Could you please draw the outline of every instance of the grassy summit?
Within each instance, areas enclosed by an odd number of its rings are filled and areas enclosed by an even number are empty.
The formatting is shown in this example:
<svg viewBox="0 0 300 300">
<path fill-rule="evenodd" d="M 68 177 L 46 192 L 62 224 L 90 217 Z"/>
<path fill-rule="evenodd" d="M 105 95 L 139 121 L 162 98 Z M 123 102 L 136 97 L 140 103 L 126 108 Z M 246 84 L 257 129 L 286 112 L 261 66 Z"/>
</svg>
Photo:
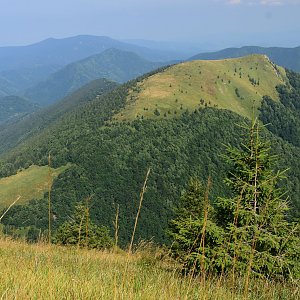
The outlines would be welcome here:
<svg viewBox="0 0 300 300">
<path fill-rule="evenodd" d="M 279 98 L 275 87 L 286 82 L 286 75 L 284 69 L 275 65 L 264 55 L 252 55 L 247 57 L 214 61 L 194 61 L 182 63 L 171 67 L 162 72 L 158 73 L 146 78 L 129 91 L 126 107 L 115 118 L 119 120 L 132 120 L 141 117 L 151 118 L 164 117 L 172 117 L 183 112 L 188 109 L 190 111 L 207 106 L 228 109 L 241 115 L 250 118 L 252 112 L 253 100 L 255 107 L 259 107 L 261 102 L 262 96 L 267 95 L 276 100 Z"/>
</svg>

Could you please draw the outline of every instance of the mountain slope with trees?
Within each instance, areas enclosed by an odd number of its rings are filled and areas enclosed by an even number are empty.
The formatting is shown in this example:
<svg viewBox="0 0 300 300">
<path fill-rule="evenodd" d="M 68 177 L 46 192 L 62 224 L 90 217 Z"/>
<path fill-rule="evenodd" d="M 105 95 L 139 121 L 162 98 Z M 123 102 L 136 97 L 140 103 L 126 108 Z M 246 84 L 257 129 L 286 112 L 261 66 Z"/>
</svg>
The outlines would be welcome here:
<svg viewBox="0 0 300 300">
<path fill-rule="evenodd" d="M 113 230 L 112 223 L 115 219 L 116 210 L 119 205 L 120 242 L 124 245 L 128 242 L 138 206 L 139 195 L 147 168 L 152 168 L 137 230 L 137 238 L 149 239 L 153 237 L 156 242 L 169 242 L 165 231 L 173 214 L 173 208 L 177 205 L 180 194 L 189 178 L 194 175 L 205 181 L 210 175 L 213 181 L 211 194 L 212 204 L 216 200 L 216 196 L 231 196 L 223 181 L 228 169 L 221 155 L 224 151 L 224 144 L 238 145 L 242 130 L 236 125 L 248 120 L 232 111 L 215 107 L 195 107 L 189 111 L 178 109 L 177 114 L 172 117 L 156 116 L 149 118 L 136 118 L 123 122 L 114 119 L 130 104 L 128 98 L 132 91 L 146 92 L 140 88 L 143 82 L 159 74 L 166 74 L 171 68 L 166 67 L 124 84 L 104 95 L 95 98 L 84 105 L 66 114 L 56 122 L 3 156 L 0 165 L 1 176 L 9 176 L 27 165 L 47 165 L 49 152 L 51 155 L 51 166 L 55 168 L 71 163 L 71 167 L 57 177 L 53 184 L 51 196 L 53 213 L 56 217 L 53 221 L 53 229 L 57 228 L 73 214 L 76 204 L 91 196 L 91 219 L 97 225 L 104 225 Z M 278 154 L 275 169 L 289 168 L 286 180 L 282 183 L 287 189 L 294 216 L 299 215 L 300 171 L 300 152 L 298 147 L 265 130 L 263 134 L 270 139 L 273 153 Z M 34 238 L 38 233 L 40 228 L 47 229 L 47 194 L 43 200 L 33 201 L 23 206 L 14 206 L 2 221 L 11 232 L 16 227 L 25 227 L 31 232 L 30 237 Z M 296 87 L 300 81 L 296 78 L 285 83 L 291 92 L 296 92 Z M 279 80 L 274 66 L 269 72 L 277 79 L 279 84 L 286 81 Z M 273 66 L 270 62 L 263 60 L 263 66 Z M 163 101 L 158 95 L 157 105 Z M 283 101 L 279 93 L 277 101 Z M 234 74 L 234 64 L 231 69 Z M 248 83 L 252 84 L 246 75 Z M 275 86 L 271 91 L 276 92 Z"/>
<path fill-rule="evenodd" d="M 118 86 L 118 84 L 112 81 L 105 79 L 99 79 L 92 81 L 82 87 L 51 106 L 45 108 L 23 116 L 19 116 L 19 118 L 13 119 L 6 123 L 0 124 L 0 153 L 4 153 L 30 137 L 39 134 L 44 129 L 50 126 L 61 118 L 63 118 L 66 113 L 70 113 L 74 110 L 88 102 L 104 94 Z"/>
</svg>

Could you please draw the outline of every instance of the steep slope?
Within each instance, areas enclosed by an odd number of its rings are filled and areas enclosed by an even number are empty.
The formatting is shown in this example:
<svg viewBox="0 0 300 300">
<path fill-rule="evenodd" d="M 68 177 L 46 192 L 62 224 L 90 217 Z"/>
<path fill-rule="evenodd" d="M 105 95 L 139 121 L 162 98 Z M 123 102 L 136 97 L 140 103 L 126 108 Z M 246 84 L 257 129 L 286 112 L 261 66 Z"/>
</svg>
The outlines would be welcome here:
<svg viewBox="0 0 300 300">
<path fill-rule="evenodd" d="M 182 63 L 171 67 L 164 71 L 147 78 L 138 84 L 137 88 L 132 89 L 128 94 L 126 107 L 115 118 L 119 120 L 133 120 L 137 118 L 145 118 L 172 117 L 176 114 L 180 114 L 186 110 L 192 111 L 199 108 L 208 106 L 228 109 L 241 115 L 250 118 L 252 113 L 253 101 L 255 107 L 260 107 L 262 96 L 268 95 L 275 100 L 278 100 L 278 94 L 275 87 L 280 84 L 284 84 L 287 80 L 284 69 L 273 64 L 266 56 L 258 55 L 253 55 L 244 58 L 230 59 L 215 61 L 195 61 Z"/>
<path fill-rule="evenodd" d="M 20 97 L 16 96 L 8 96 L 4 97 L 0 97 L 0 124 L 13 118 L 17 118 L 21 117 L 21 116 L 32 112 L 38 109 L 38 106 Z"/>
<path fill-rule="evenodd" d="M 105 79 L 99 79 L 90 82 L 78 90 L 72 93 L 68 96 L 54 104 L 48 107 L 26 116 L 0 125 L 0 153 L 7 151 L 23 141 L 39 133 L 44 129 L 50 126 L 66 114 L 71 112 L 79 107 L 95 98 L 100 96 L 115 88 L 119 84 Z"/>
<path fill-rule="evenodd" d="M 189 60 L 211 60 L 231 58 L 235 58 L 249 55 L 254 54 L 262 54 L 266 55 L 275 63 L 286 68 L 299 72 L 300 72 L 300 47 L 291 48 L 273 47 L 266 48 L 262 47 L 252 46 L 245 46 L 247 47 L 235 48 L 228 48 L 220 51 L 208 53 L 201 53 L 190 58 Z"/>
<path fill-rule="evenodd" d="M 69 93 L 79 88 L 83 85 L 92 80 L 99 78 L 107 78 L 119 82 L 124 82 L 148 72 L 161 66 L 163 63 L 156 63 L 148 61 L 131 52 L 123 51 L 115 49 L 109 49 L 101 53 L 68 65 L 59 71 L 53 74 L 49 79 L 26 91 L 25 96 L 33 101 L 43 105 L 50 104 L 63 97 Z"/>
<path fill-rule="evenodd" d="M 280 98 L 281 102 L 275 102 L 269 97 L 264 97 L 260 111 L 260 118 L 264 124 L 269 124 L 268 127 L 269 130 L 295 146 L 300 147 L 300 74 L 291 71 L 287 71 L 287 76 L 292 87 L 292 89 L 285 86 L 280 86 L 277 88 Z"/>
</svg>

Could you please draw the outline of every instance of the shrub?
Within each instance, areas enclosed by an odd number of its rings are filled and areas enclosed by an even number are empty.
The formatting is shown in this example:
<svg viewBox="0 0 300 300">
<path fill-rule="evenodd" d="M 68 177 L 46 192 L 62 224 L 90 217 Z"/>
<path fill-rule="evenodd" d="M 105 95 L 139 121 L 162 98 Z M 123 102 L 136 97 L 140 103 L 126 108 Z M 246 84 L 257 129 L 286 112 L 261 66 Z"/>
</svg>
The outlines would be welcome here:
<svg viewBox="0 0 300 300">
<path fill-rule="evenodd" d="M 86 247 L 90 249 L 107 249 L 113 247 L 113 242 L 109 234 L 108 228 L 104 226 L 98 226 L 92 223 L 89 219 L 89 212 L 87 206 L 80 204 L 75 207 L 75 211 L 74 216 L 71 220 L 65 222 L 58 228 L 54 237 L 54 243 L 65 245 L 76 245 L 80 247 Z"/>
</svg>

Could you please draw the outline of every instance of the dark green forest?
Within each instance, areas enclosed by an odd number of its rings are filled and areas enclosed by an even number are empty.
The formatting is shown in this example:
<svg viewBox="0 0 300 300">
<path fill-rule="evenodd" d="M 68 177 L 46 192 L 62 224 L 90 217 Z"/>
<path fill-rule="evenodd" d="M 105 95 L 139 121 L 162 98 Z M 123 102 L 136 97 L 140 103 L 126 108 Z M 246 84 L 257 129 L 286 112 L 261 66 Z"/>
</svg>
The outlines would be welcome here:
<svg viewBox="0 0 300 300">
<path fill-rule="evenodd" d="M 216 196 L 229 196 L 231 192 L 223 181 L 228 170 L 223 154 L 226 145 L 238 146 L 245 131 L 238 125 L 247 120 L 229 111 L 212 108 L 207 108 L 186 112 L 174 119 L 144 120 L 136 120 L 132 122 L 112 122 L 111 117 L 124 106 L 128 90 L 142 78 L 129 82 L 97 98 L 67 114 L 57 122 L 4 156 L 1 162 L 1 176 L 8 176 L 31 164 L 44 165 L 48 163 L 47 156 L 51 153 L 53 168 L 69 163 L 73 164 L 54 181 L 51 194 L 54 229 L 73 216 L 75 205 L 91 195 L 91 218 L 95 224 L 108 226 L 112 231 L 117 205 L 120 205 L 120 241 L 123 246 L 128 243 L 138 205 L 139 195 L 147 169 L 152 168 L 137 230 L 137 239 L 149 239 L 153 238 L 155 242 L 168 243 L 169 239 L 166 230 L 169 221 L 174 215 L 174 209 L 178 204 L 181 193 L 191 176 L 195 176 L 204 182 L 211 176 L 212 186 L 210 197 L 211 204 L 215 206 Z M 271 143 L 271 153 L 278 155 L 275 166 L 278 170 L 288 168 L 286 179 L 282 183 L 288 190 L 288 200 L 292 208 L 289 219 L 299 217 L 300 207 L 300 153 L 297 141 L 287 135 L 280 134 L 279 123 L 290 108 L 297 118 L 297 96 L 300 82 L 299 75 L 289 72 L 290 87 L 283 92 L 282 88 L 278 87 L 281 100 L 280 109 L 276 112 L 278 123 L 274 122 L 274 129 L 267 127 L 262 133 Z M 7 232 L 14 232 L 16 228 L 25 227 L 29 234 L 30 239 L 36 239 L 39 229 L 46 230 L 48 225 L 47 214 L 47 194 L 43 200 L 34 200 L 23 206 L 14 206 L 3 219 Z M 265 123 L 271 122 L 266 117 L 269 102 L 265 97 L 260 116 L 261 120 Z"/>
<path fill-rule="evenodd" d="M 287 141 L 295 146 L 300 147 L 300 74 L 295 72 L 287 71 L 287 76 L 289 80 L 291 86 L 278 86 L 277 88 L 280 98 L 280 103 L 276 102 L 266 96 L 263 99 L 260 116 L 260 118 L 264 124 L 269 124 L 268 128 L 271 132 Z"/>
</svg>

